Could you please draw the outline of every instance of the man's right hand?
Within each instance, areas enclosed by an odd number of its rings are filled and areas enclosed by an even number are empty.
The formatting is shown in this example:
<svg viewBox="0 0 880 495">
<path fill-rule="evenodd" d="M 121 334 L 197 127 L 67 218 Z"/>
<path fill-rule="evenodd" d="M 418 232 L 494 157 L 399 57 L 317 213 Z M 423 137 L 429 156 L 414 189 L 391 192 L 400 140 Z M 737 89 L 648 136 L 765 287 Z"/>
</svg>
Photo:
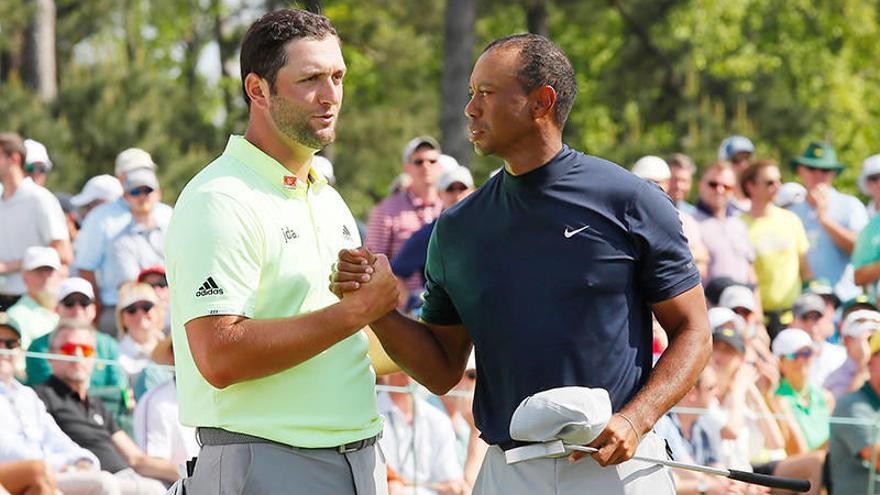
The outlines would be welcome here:
<svg viewBox="0 0 880 495">
<path fill-rule="evenodd" d="M 366 316 L 370 322 L 374 321 L 394 310 L 397 306 L 399 295 L 399 291 L 396 278 L 393 274 L 387 257 L 381 254 L 375 255 L 364 249 L 364 256 L 359 260 L 352 261 L 340 259 L 336 265 L 336 269 L 331 277 L 331 290 L 345 300 L 357 305 Z M 347 290 L 342 290 L 338 287 L 347 287 Z M 369 258 L 374 259 L 370 264 Z"/>
<path fill-rule="evenodd" d="M 364 247 L 353 249 L 343 249 L 338 254 L 338 261 L 334 263 L 330 277 L 330 290 L 341 299 L 345 293 L 355 291 L 361 287 L 361 285 L 369 282 L 374 271 L 373 265 L 376 261 L 376 255 Z"/>
</svg>

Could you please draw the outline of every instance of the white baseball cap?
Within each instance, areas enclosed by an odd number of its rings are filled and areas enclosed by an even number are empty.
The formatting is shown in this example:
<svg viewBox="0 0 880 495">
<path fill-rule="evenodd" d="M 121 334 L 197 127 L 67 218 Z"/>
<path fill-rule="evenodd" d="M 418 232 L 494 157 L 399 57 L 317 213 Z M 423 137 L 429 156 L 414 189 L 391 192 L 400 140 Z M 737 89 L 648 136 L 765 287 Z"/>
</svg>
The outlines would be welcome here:
<svg viewBox="0 0 880 495">
<path fill-rule="evenodd" d="M 98 200 L 109 202 L 114 201 L 124 194 L 122 186 L 117 178 L 108 174 L 104 174 L 93 177 L 86 182 L 81 192 L 70 199 L 71 203 L 77 207 L 81 207 Z"/>
<path fill-rule="evenodd" d="M 61 263 L 58 253 L 54 248 L 42 246 L 31 246 L 25 250 L 22 262 L 22 271 L 28 271 L 43 267 L 50 267 L 56 270 L 61 269 Z"/>
<path fill-rule="evenodd" d="M 125 191 L 131 191 L 144 186 L 154 189 L 159 189 L 159 183 L 155 173 L 152 169 L 136 169 L 126 174 L 125 183 Z"/>
<path fill-rule="evenodd" d="M 647 155 L 636 161 L 632 168 L 632 173 L 641 178 L 653 181 L 669 180 L 671 176 L 670 168 L 665 160 L 657 156 L 651 155 Z"/>
<path fill-rule="evenodd" d="M 88 297 L 90 299 L 94 301 L 95 297 L 92 285 L 84 279 L 79 277 L 71 277 L 62 281 L 59 287 L 58 300 L 62 300 L 71 294 L 80 293 Z"/>
<path fill-rule="evenodd" d="M 438 190 L 445 191 L 452 185 L 459 182 L 470 188 L 474 188 L 474 182 L 471 173 L 467 168 L 459 166 L 455 169 L 442 175 L 437 185 Z"/>
<path fill-rule="evenodd" d="M 718 151 L 718 160 L 731 160 L 737 153 L 742 152 L 754 153 L 755 149 L 754 145 L 750 139 L 744 136 L 738 135 L 733 135 L 723 140 Z"/>
<path fill-rule="evenodd" d="M 441 150 L 439 143 L 436 139 L 430 136 L 425 135 L 416 137 L 409 141 L 405 147 L 402 154 L 402 161 L 404 164 L 408 163 L 413 153 L 420 147 L 424 145 L 436 150 L 439 151 Z"/>
<path fill-rule="evenodd" d="M 806 198 L 807 191 L 803 185 L 795 182 L 788 182 L 781 185 L 774 199 L 774 204 L 780 207 L 786 207 L 803 202 Z"/>
<path fill-rule="evenodd" d="M 866 195 L 871 195 L 867 188 L 867 178 L 870 176 L 880 174 L 880 154 L 870 156 L 863 161 L 861 173 L 857 181 L 860 191 Z"/>
<path fill-rule="evenodd" d="M 115 162 L 115 167 L 114 172 L 117 176 L 128 173 L 134 170 L 145 168 L 155 170 L 157 166 L 149 153 L 142 149 L 133 147 L 122 151 L 117 156 Z"/>
<path fill-rule="evenodd" d="M 25 139 L 24 144 L 26 152 L 25 164 L 44 163 L 50 171 L 53 167 L 53 164 L 49 158 L 47 148 L 40 142 L 30 139 Z"/>
<path fill-rule="evenodd" d="M 441 165 L 442 169 L 444 173 L 452 171 L 461 166 L 457 160 L 453 157 L 449 155 L 441 153 L 438 158 L 438 161 Z"/>
<path fill-rule="evenodd" d="M 847 316 L 841 325 L 841 332 L 844 336 L 857 337 L 869 331 L 872 333 L 880 329 L 880 312 L 864 309 L 854 311 Z"/>
<path fill-rule="evenodd" d="M 776 356 L 782 356 L 794 353 L 806 347 L 813 348 L 813 340 L 804 330 L 796 328 L 788 328 L 781 331 L 773 340 L 771 346 L 772 353 Z"/>
<path fill-rule="evenodd" d="M 335 183 L 334 167 L 331 161 L 325 157 L 318 155 L 313 155 L 311 163 L 311 167 L 320 173 L 331 185 Z"/>
<path fill-rule="evenodd" d="M 753 292 L 747 287 L 740 285 L 732 285 L 723 290 L 719 298 L 719 306 L 732 309 L 740 307 L 747 309 L 752 312 L 756 311 L 756 305 Z"/>
<path fill-rule="evenodd" d="M 745 320 L 740 316 L 730 309 L 725 307 L 713 307 L 708 310 L 708 318 L 711 330 L 712 329 L 718 328 L 730 322 L 732 322 L 740 333 L 743 333 L 745 329 Z"/>
<path fill-rule="evenodd" d="M 610 399 L 606 389 L 570 386 L 551 389 L 540 392 L 524 399 L 513 413 L 509 430 L 511 438 L 518 441 L 535 442 L 543 442 L 558 439 L 571 444 L 585 445 L 593 441 L 604 429 L 611 417 L 612 412 Z"/>
</svg>

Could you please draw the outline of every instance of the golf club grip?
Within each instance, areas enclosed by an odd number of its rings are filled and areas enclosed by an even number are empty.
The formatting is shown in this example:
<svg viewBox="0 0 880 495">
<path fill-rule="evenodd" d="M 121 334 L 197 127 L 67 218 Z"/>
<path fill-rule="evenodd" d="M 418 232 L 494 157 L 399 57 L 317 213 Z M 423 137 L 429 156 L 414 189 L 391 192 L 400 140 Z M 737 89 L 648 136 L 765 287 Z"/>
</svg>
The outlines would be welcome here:
<svg viewBox="0 0 880 495">
<path fill-rule="evenodd" d="M 810 490 L 811 484 L 809 480 L 768 475 L 730 469 L 728 478 L 749 483 L 775 488 L 779 488 L 799 492 L 806 492 Z"/>
</svg>

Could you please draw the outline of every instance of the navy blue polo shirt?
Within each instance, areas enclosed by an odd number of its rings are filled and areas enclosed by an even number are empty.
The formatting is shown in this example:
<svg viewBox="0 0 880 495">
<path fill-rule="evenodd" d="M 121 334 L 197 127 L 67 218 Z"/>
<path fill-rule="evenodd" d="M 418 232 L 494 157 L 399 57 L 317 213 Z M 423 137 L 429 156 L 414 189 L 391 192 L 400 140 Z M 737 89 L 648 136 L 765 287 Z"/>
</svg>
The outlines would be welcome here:
<svg viewBox="0 0 880 495">
<path fill-rule="evenodd" d="M 441 325 L 463 324 L 474 342 L 478 375 L 474 403 L 475 422 L 488 444 L 510 441 L 509 425 L 514 410 L 524 398 L 540 391 L 561 386 L 601 387 L 608 390 L 615 412 L 631 399 L 647 379 L 652 363 L 652 318 L 649 304 L 672 298 L 701 283 L 671 199 L 655 185 L 637 177 L 613 163 L 577 152 L 565 146 L 549 163 L 522 176 L 498 173 L 470 196 L 446 211 L 437 221 L 429 245 L 426 273 L 426 294 L 421 316 L 425 322 Z"/>
</svg>

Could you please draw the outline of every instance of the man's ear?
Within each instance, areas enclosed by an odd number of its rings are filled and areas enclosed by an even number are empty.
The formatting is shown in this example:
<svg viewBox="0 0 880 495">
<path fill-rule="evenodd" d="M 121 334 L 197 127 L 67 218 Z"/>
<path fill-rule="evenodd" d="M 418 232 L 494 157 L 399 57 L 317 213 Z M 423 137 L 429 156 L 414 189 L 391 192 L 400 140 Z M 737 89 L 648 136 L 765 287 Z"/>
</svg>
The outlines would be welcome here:
<svg viewBox="0 0 880 495">
<path fill-rule="evenodd" d="M 557 99 L 557 94 L 555 90 L 552 86 L 547 85 L 536 88 L 533 92 L 534 96 L 534 104 L 532 110 L 532 117 L 536 119 L 550 118 L 555 120 L 555 111 Z"/>
<path fill-rule="evenodd" d="M 269 104 L 269 98 L 271 94 L 269 84 L 266 80 L 254 73 L 249 73 L 246 77 L 244 83 L 244 87 L 247 94 L 251 101 L 251 105 L 261 108 L 268 108 Z"/>
</svg>

